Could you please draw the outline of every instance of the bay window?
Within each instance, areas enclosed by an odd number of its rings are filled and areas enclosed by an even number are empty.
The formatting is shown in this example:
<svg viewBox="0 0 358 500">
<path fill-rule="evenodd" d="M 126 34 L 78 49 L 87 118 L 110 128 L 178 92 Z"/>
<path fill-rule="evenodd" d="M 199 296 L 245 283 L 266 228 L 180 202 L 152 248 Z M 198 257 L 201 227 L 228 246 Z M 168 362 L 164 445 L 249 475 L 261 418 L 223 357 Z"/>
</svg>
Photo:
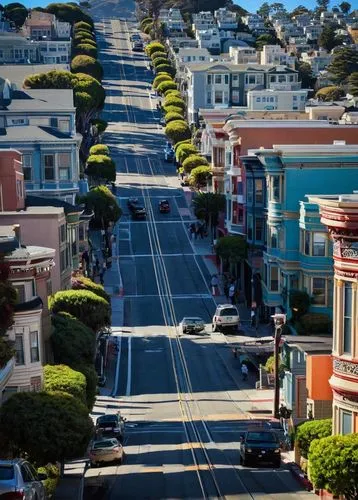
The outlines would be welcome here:
<svg viewBox="0 0 358 500">
<path fill-rule="evenodd" d="M 31 332 L 30 333 L 30 351 L 31 363 L 37 362 L 40 360 L 39 355 L 39 346 L 38 331 L 33 331 Z"/>
<path fill-rule="evenodd" d="M 344 354 L 352 354 L 352 302 L 353 298 L 352 287 L 352 283 L 346 282 L 344 286 L 344 293 L 343 316 L 343 350 Z"/>
<path fill-rule="evenodd" d="M 315 277 L 313 278 L 312 279 L 312 303 L 316 305 L 326 305 L 326 278 Z"/>
</svg>

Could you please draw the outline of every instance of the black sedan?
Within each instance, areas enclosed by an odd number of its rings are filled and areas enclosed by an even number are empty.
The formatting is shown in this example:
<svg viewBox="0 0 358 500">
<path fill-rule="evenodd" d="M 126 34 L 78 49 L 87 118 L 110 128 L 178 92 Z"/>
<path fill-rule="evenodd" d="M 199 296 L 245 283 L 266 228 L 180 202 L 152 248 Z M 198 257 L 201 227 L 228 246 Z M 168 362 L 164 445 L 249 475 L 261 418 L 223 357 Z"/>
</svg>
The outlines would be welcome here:
<svg viewBox="0 0 358 500">
<path fill-rule="evenodd" d="M 167 200 L 162 200 L 160 201 L 159 202 L 159 209 L 160 213 L 168 213 L 170 212 L 170 208 L 169 201 Z"/>
<path fill-rule="evenodd" d="M 138 219 L 145 219 L 146 217 L 146 212 L 145 207 L 142 206 L 137 198 L 129 198 L 127 203 L 129 210 L 131 213 L 133 218 Z"/>
<path fill-rule="evenodd" d="M 240 458 L 242 465 L 256 464 L 259 462 L 265 462 L 272 463 L 276 467 L 280 467 L 281 459 L 279 439 L 274 431 L 269 430 L 265 430 L 260 427 L 256 429 L 248 430 L 245 434 L 240 437 Z"/>
</svg>

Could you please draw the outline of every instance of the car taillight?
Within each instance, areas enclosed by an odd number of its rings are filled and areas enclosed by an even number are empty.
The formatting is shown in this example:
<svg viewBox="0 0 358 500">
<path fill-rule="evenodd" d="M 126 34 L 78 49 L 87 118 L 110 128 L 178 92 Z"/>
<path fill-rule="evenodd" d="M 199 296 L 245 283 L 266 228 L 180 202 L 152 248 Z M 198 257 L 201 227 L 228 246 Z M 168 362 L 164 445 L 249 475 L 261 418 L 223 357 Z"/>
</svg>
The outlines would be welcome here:
<svg viewBox="0 0 358 500">
<path fill-rule="evenodd" d="M 16 491 L 3 494 L 2 496 L 1 494 L 1 500 L 25 500 L 25 493 L 23 489 L 21 489 Z"/>
</svg>

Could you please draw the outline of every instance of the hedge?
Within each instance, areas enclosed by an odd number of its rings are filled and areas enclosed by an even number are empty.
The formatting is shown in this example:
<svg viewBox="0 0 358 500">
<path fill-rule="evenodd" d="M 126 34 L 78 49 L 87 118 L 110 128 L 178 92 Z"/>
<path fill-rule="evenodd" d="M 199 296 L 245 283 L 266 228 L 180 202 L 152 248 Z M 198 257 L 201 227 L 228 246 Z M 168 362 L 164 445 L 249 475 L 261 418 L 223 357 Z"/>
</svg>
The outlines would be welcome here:
<svg viewBox="0 0 358 500">
<path fill-rule="evenodd" d="M 174 82 L 172 78 L 169 74 L 162 73 L 155 77 L 155 78 L 152 85 L 153 89 L 157 89 L 158 85 L 163 82 L 165 81 Z"/>
<path fill-rule="evenodd" d="M 164 81 L 160 83 L 159 84 L 157 87 L 157 91 L 161 94 L 162 94 L 169 89 L 176 90 L 177 90 L 177 85 L 173 80 L 171 81 Z"/>
<path fill-rule="evenodd" d="M 322 313 L 307 313 L 301 316 L 299 321 L 294 324 L 298 334 L 305 335 L 312 335 L 323 334 L 330 335 L 332 332 L 332 322 L 331 318 L 327 315 Z"/>
<path fill-rule="evenodd" d="M 174 120 L 167 124 L 165 128 L 165 133 L 167 136 L 174 144 L 185 139 L 190 139 L 191 135 L 190 129 L 187 123 L 183 120 Z"/>
<path fill-rule="evenodd" d="M 168 95 L 170 96 L 165 97 L 163 105 L 166 106 L 173 106 L 182 108 L 184 111 L 186 107 L 186 105 L 183 99 L 179 97 Z"/>
<path fill-rule="evenodd" d="M 190 143 L 182 143 L 184 144 L 180 144 L 176 150 L 176 154 L 177 160 L 181 163 L 187 158 L 191 155 L 198 155 L 198 151 L 196 146 Z"/>
<path fill-rule="evenodd" d="M 89 151 L 89 155 L 104 155 L 109 156 L 109 149 L 107 145 L 103 144 L 96 144 L 91 147 Z"/>
<path fill-rule="evenodd" d="M 180 98 L 182 98 L 182 95 L 180 91 L 175 89 L 169 89 L 165 91 L 164 94 L 165 97 L 174 96 Z"/>
<path fill-rule="evenodd" d="M 166 114 L 171 113 L 177 113 L 181 115 L 183 120 L 184 118 L 184 110 L 181 108 L 174 106 L 163 106 L 163 109 Z"/>
<path fill-rule="evenodd" d="M 110 295 L 105 291 L 104 287 L 100 284 L 96 283 L 89 278 L 80 275 L 72 277 L 71 282 L 71 286 L 73 290 L 88 290 L 105 299 L 109 304 L 111 301 Z"/>
<path fill-rule="evenodd" d="M 169 64 L 159 64 L 155 69 L 156 74 L 163 73 L 163 72 L 168 73 L 172 76 L 176 75 L 175 74 L 175 69 Z"/>
<path fill-rule="evenodd" d="M 84 55 L 78 55 L 73 58 L 71 62 L 71 69 L 72 73 L 82 73 L 87 74 L 99 81 L 101 81 L 103 76 L 103 69 L 101 65 L 95 58 Z"/>
<path fill-rule="evenodd" d="M 159 66 L 160 65 L 165 64 L 169 64 L 169 62 L 167 58 L 163 57 L 158 57 L 152 60 L 153 65 L 155 68 Z"/>
<path fill-rule="evenodd" d="M 173 112 L 169 112 L 171 113 L 166 113 L 165 118 L 165 122 L 168 123 L 169 123 L 174 120 L 182 120 L 183 118 L 181 114 L 179 113 Z"/>
<path fill-rule="evenodd" d="M 96 59 L 97 56 L 97 48 L 92 45 L 85 43 L 81 43 L 77 45 L 73 48 L 73 50 L 74 54 L 79 55 L 86 55 Z"/>
<path fill-rule="evenodd" d="M 307 459 L 309 454 L 309 451 L 311 443 L 314 439 L 320 439 L 324 437 L 330 436 L 332 433 L 332 419 L 325 419 L 321 420 L 312 420 L 305 422 L 297 427 L 296 434 L 296 441 L 299 447 L 302 456 Z"/>
<path fill-rule="evenodd" d="M 158 51 L 162 52 L 166 52 L 164 45 L 159 42 L 155 41 L 151 41 L 145 48 L 145 52 L 150 58 L 152 54 Z"/>
<path fill-rule="evenodd" d="M 44 389 L 46 392 L 57 391 L 65 392 L 72 395 L 86 405 L 86 377 L 81 373 L 72 369 L 68 366 L 61 364 L 57 365 L 44 365 Z"/>
<path fill-rule="evenodd" d="M 201 166 L 208 166 L 209 164 L 207 160 L 201 156 L 197 155 L 189 155 L 182 163 L 182 165 L 185 171 L 189 173 L 190 172 L 195 168 Z"/>
<path fill-rule="evenodd" d="M 168 59 L 167 56 L 167 55 L 166 51 L 156 51 L 158 52 L 154 52 L 151 56 L 152 61 L 156 60 L 154 59 L 161 57 L 159 58 L 164 58 Z"/>
<path fill-rule="evenodd" d="M 102 328 L 111 324 L 111 309 L 109 303 L 103 298 L 90 291 L 84 290 L 66 290 L 60 291 L 49 297 L 49 307 L 53 314 L 56 314 L 60 312 L 66 312 L 74 316 L 95 332 L 97 332 Z"/>
</svg>

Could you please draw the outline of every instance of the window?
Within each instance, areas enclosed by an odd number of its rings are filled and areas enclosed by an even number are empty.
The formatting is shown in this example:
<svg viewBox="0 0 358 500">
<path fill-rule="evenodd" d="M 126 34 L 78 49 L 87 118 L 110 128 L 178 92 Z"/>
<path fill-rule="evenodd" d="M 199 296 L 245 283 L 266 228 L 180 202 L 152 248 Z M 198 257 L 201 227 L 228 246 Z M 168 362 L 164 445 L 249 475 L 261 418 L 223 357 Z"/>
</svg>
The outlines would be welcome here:
<svg viewBox="0 0 358 500">
<path fill-rule="evenodd" d="M 18 198 L 22 198 L 24 196 L 23 189 L 23 184 L 22 180 L 18 180 L 20 179 L 16 180 L 16 190 L 17 196 Z"/>
<path fill-rule="evenodd" d="M 326 305 L 326 280 L 323 278 L 312 278 L 312 303 L 316 305 Z"/>
<path fill-rule="evenodd" d="M 227 75 L 224 75 L 225 84 L 228 85 L 229 83 L 229 75 L 225 74 Z"/>
<path fill-rule="evenodd" d="M 271 235 L 271 248 L 278 248 L 278 231 L 276 227 L 271 227 L 270 231 Z"/>
<path fill-rule="evenodd" d="M 242 181 L 239 181 L 237 184 L 237 193 L 238 195 L 242 195 L 243 193 L 243 185 Z"/>
<path fill-rule="evenodd" d="M 261 242 L 263 239 L 263 219 L 261 218 L 256 218 L 255 225 L 255 239 L 257 242 Z"/>
<path fill-rule="evenodd" d="M 36 331 L 32 331 L 34 332 L 30 332 L 30 353 L 31 363 L 38 362 L 39 360 L 39 349 L 38 336 L 38 332 Z"/>
<path fill-rule="evenodd" d="M 24 354 L 23 339 L 23 335 L 16 335 L 15 338 L 15 347 L 14 345 L 15 350 L 15 354 L 16 364 L 19 365 L 25 365 Z"/>
<path fill-rule="evenodd" d="M 261 97 L 256 97 L 256 102 L 259 103 L 261 102 Z"/>
<path fill-rule="evenodd" d="M 212 96 L 211 91 L 208 91 L 207 94 L 207 104 L 212 104 Z"/>
<path fill-rule="evenodd" d="M 263 180 L 261 179 L 255 179 L 255 199 L 256 203 L 263 203 Z"/>
<path fill-rule="evenodd" d="M 239 77 L 237 74 L 232 76 L 232 81 L 234 82 L 238 82 L 239 78 Z"/>
<path fill-rule="evenodd" d="M 310 247 L 311 233 L 307 231 L 305 231 L 304 234 L 304 254 L 306 255 L 310 255 Z"/>
<path fill-rule="evenodd" d="M 215 91 L 215 104 L 222 104 L 223 102 L 223 91 Z"/>
<path fill-rule="evenodd" d="M 50 127 L 57 128 L 58 126 L 58 119 L 56 118 L 50 118 Z"/>
<path fill-rule="evenodd" d="M 60 233 L 60 242 L 62 243 L 66 241 L 66 225 L 64 224 L 62 224 L 59 229 Z"/>
<path fill-rule="evenodd" d="M 222 75 L 220 75 L 216 74 L 215 76 L 214 74 L 215 80 L 215 84 L 221 84 L 222 82 Z"/>
<path fill-rule="evenodd" d="M 66 133 L 70 132 L 70 123 L 69 119 L 65 119 L 67 120 L 59 120 L 59 125 L 58 127 L 60 131 Z"/>
<path fill-rule="evenodd" d="M 313 251 L 312 255 L 315 256 L 325 256 L 326 254 L 326 247 L 327 237 L 326 233 L 313 232 Z"/>
<path fill-rule="evenodd" d="M 45 168 L 44 175 L 45 180 L 54 180 L 55 178 L 55 159 L 54 155 L 44 155 L 44 164 Z"/>
<path fill-rule="evenodd" d="M 248 215 L 247 220 L 247 239 L 251 241 L 253 237 L 253 219 L 252 215 Z"/>
<path fill-rule="evenodd" d="M 342 410 L 341 409 L 341 413 L 340 426 L 341 427 L 340 431 L 342 435 L 351 434 L 352 432 L 352 413 L 348 411 Z"/>
<path fill-rule="evenodd" d="M 31 181 L 32 179 L 32 154 L 24 154 L 22 157 L 23 168 L 24 178 L 25 181 Z"/>
<path fill-rule="evenodd" d="M 247 181 L 247 201 L 248 203 L 252 203 L 253 199 L 253 180 L 252 178 L 248 178 Z"/>
<path fill-rule="evenodd" d="M 271 201 L 278 202 L 280 201 L 280 177 L 278 176 L 272 176 L 271 179 Z"/>
<path fill-rule="evenodd" d="M 23 464 L 20 466 L 21 472 L 21 473 L 24 483 L 29 483 L 34 481 L 35 479 L 32 475 L 30 470 L 27 465 L 28 464 Z"/>
<path fill-rule="evenodd" d="M 207 75 L 207 84 L 210 85 L 212 84 L 212 75 Z"/>
<path fill-rule="evenodd" d="M 343 352 L 346 354 L 352 354 L 352 297 L 353 299 L 352 292 L 352 283 L 346 281 L 344 288 L 344 300 L 343 331 Z"/>
<path fill-rule="evenodd" d="M 71 153 L 67 152 L 69 153 L 59 153 L 58 155 L 58 159 L 59 179 L 62 180 L 69 180 L 70 178 L 71 157 Z"/>
<path fill-rule="evenodd" d="M 63 272 L 67 267 L 66 258 L 66 254 L 67 250 L 62 250 L 60 253 L 60 271 Z"/>
<path fill-rule="evenodd" d="M 273 291 L 278 291 L 279 287 L 278 286 L 278 279 L 279 273 L 278 268 L 277 266 L 273 266 L 270 268 L 271 272 L 270 289 Z"/>
<path fill-rule="evenodd" d="M 25 285 L 23 284 L 18 284 L 14 283 L 14 287 L 16 290 L 17 291 L 18 303 L 22 303 L 26 301 Z"/>
</svg>

